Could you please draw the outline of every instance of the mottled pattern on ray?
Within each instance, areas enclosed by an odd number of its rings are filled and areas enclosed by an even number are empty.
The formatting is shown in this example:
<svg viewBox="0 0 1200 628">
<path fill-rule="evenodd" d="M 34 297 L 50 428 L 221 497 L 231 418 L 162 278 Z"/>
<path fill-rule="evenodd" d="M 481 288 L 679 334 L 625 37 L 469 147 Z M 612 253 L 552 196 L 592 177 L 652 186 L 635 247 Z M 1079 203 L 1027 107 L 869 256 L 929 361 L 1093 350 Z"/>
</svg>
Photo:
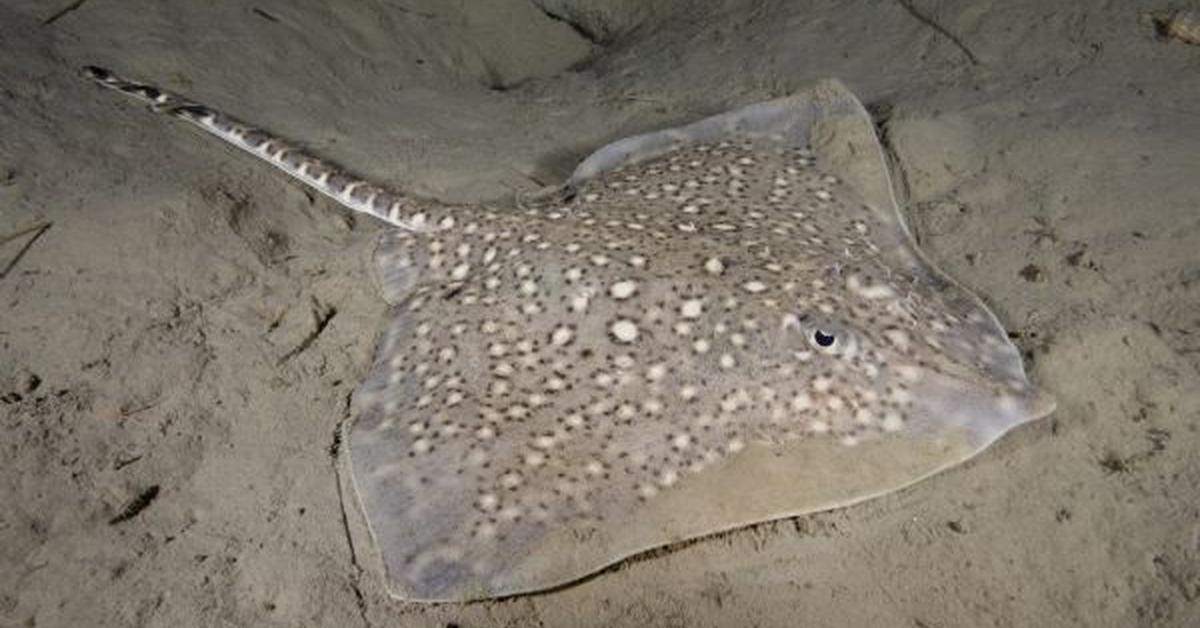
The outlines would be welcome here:
<svg viewBox="0 0 1200 628">
<path fill-rule="evenodd" d="M 187 120 L 270 162 L 349 207 L 396 224 L 378 244 L 376 271 L 384 295 L 396 308 L 370 374 L 355 397 L 356 419 L 348 436 L 351 475 L 394 593 L 409 600 L 465 600 L 534 591 L 566 583 L 641 550 L 750 523 L 844 505 L 902 487 L 975 454 L 1007 429 L 1050 412 L 1053 404 L 1030 387 L 1015 349 L 984 304 L 923 260 L 903 225 L 869 118 L 857 100 L 837 82 L 689 125 L 613 143 L 582 163 L 557 200 L 522 209 L 446 208 L 349 178 L 338 169 L 201 105 L 92 69 L 88 76 Z"/>
</svg>

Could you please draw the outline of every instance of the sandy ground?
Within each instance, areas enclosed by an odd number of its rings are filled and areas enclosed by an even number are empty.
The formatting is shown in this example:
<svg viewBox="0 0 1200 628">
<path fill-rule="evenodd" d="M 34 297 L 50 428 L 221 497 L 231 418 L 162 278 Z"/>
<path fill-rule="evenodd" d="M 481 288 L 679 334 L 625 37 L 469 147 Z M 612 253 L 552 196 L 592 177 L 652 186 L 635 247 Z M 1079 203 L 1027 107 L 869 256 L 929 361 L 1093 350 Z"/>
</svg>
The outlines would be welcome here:
<svg viewBox="0 0 1200 628">
<path fill-rule="evenodd" d="M 497 0 L 491 2 L 90 0 L 46 23 L 68 1 L 0 0 L 0 237 L 49 221 L 49 230 L 0 244 L 0 269 L 16 258 L 0 289 L 0 626 L 915 626 L 1200 626 L 1200 123 L 1200 47 L 1159 39 L 1143 14 L 1181 6 L 1164 2 L 927 1 L 654 3 Z M 910 489 L 851 508 L 769 523 L 642 556 L 561 591 L 488 603 L 431 606 L 390 601 L 367 548 L 350 544 L 333 456 L 334 435 L 388 317 L 367 270 L 370 245 L 378 230 L 218 142 L 77 79 L 76 67 L 89 62 L 158 83 L 298 140 L 357 171 L 428 197 L 497 203 L 561 180 L 580 157 L 612 139 L 783 94 L 824 76 L 841 77 L 871 106 L 887 139 L 904 205 L 926 251 L 991 304 L 1030 360 L 1033 379 L 1059 397 L 1052 418 L 1021 428 L 976 459 Z"/>
</svg>

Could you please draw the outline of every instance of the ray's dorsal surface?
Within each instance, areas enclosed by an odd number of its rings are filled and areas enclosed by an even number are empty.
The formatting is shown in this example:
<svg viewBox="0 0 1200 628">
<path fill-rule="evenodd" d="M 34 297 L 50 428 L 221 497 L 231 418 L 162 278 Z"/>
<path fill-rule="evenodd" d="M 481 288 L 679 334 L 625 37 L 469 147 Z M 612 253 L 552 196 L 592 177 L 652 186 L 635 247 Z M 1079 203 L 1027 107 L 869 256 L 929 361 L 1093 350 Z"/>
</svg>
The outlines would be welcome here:
<svg viewBox="0 0 1200 628">
<path fill-rule="evenodd" d="M 348 177 L 336 168 L 206 107 L 93 68 L 88 77 L 191 122 L 282 169 L 347 206 L 398 226 L 383 236 L 376 255 L 377 277 L 395 311 L 370 375 L 357 392 L 346 466 L 394 595 L 409 600 L 469 600 L 525 593 L 562 585 L 646 549 L 753 523 L 845 505 L 897 489 L 973 456 L 1010 428 L 1051 412 L 1054 403 L 1029 385 L 1016 349 L 982 301 L 935 269 L 917 250 L 898 211 L 870 119 L 856 98 L 837 81 L 823 81 L 807 91 L 677 128 L 622 140 L 597 151 L 577 168 L 560 201 L 514 210 L 442 207 Z"/>
</svg>

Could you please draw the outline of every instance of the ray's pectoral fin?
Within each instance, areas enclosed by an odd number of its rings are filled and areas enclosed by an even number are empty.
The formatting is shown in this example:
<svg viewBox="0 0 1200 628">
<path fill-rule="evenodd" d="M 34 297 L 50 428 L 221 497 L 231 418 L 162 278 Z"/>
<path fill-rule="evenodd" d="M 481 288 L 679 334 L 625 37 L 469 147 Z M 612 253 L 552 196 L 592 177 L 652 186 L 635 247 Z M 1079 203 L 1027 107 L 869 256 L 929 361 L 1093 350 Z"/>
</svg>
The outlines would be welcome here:
<svg viewBox="0 0 1200 628">
<path fill-rule="evenodd" d="M 420 279 L 420 271 L 414 250 L 415 242 L 412 234 L 403 231 L 389 230 L 381 233 L 377 239 L 372 254 L 373 277 L 381 295 L 387 303 L 394 306 L 400 304 L 412 295 Z"/>
<path fill-rule="evenodd" d="M 983 376 L 968 374 L 925 373 L 912 387 L 912 422 L 908 429 L 916 436 L 938 437 L 951 432 L 960 432 L 975 448 L 982 449 L 1016 426 L 1045 416 L 1054 410 L 1055 402 L 1053 398 L 1029 385 L 1022 375 L 994 373 L 982 370 Z"/>
<path fill-rule="evenodd" d="M 837 81 L 826 81 L 813 88 L 809 142 L 823 171 L 836 175 L 863 204 L 863 209 L 874 215 L 872 238 L 886 262 L 908 276 L 910 288 L 937 305 L 909 313 L 917 325 L 930 327 L 926 341 L 952 364 L 972 366 L 961 373 L 929 373 L 914 386 L 913 396 L 918 406 L 915 416 L 930 417 L 920 429 L 939 431 L 963 428 L 972 442 L 982 447 L 1014 426 L 1050 414 L 1055 404 L 1051 397 L 1034 389 L 1029 383 L 1019 351 L 1008 339 L 1003 327 L 981 298 L 938 268 L 920 251 L 895 197 L 888 162 L 869 114 L 853 94 Z M 907 309 L 903 298 L 896 303 L 897 309 Z"/>
</svg>

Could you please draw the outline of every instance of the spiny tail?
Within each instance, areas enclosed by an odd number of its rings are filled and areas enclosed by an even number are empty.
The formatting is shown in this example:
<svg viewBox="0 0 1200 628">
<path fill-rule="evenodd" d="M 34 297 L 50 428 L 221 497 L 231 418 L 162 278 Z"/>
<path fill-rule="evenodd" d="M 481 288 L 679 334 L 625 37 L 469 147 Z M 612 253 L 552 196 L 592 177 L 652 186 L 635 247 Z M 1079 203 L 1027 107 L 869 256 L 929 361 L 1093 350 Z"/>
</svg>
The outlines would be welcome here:
<svg viewBox="0 0 1200 628">
<path fill-rule="evenodd" d="M 334 164 L 312 156 L 276 137 L 206 106 L 150 85 L 128 81 L 102 68 L 86 65 L 81 74 L 104 87 L 124 93 L 148 104 L 153 111 L 163 112 L 191 123 L 229 143 L 271 164 L 348 208 L 374 217 L 408 231 L 428 231 L 451 228 L 456 223 L 452 210 L 424 201 L 419 202 L 398 193 L 351 176 Z"/>
</svg>

